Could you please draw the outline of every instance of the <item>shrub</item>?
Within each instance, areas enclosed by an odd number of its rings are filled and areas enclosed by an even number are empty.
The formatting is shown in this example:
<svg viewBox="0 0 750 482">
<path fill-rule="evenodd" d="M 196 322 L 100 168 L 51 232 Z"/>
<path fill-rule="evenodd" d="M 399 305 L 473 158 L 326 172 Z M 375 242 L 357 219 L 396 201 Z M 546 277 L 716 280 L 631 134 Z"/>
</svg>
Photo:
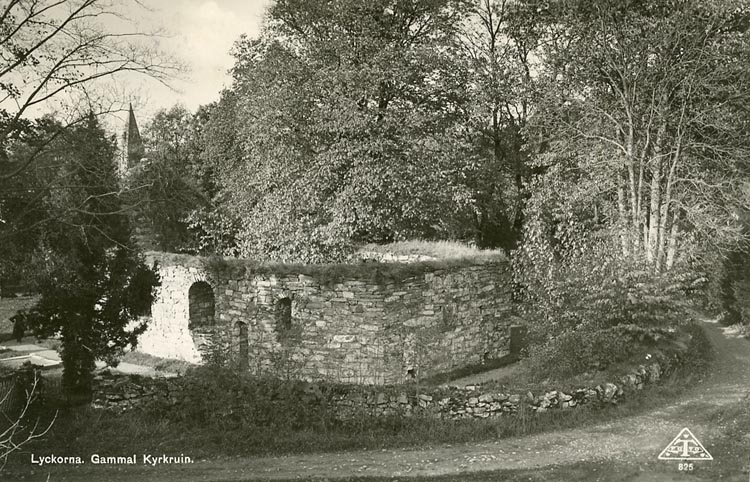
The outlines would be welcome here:
<svg viewBox="0 0 750 482">
<path fill-rule="evenodd" d="M 560 380 L 586 372 L 604 370 L 619 363 L 630 361 L 645 351 L 650 351 L 655 358 L 666 356 L 670 357 L 678 351 L 682 352 L 686 349 L 684 332 L 669 328 L 648 327 L 629 324 L 602 329 L 589 325 L 583 325 L 573 330 L 560 335 L 532 348 L 530 357 L 531 373 L 538 379 L 551 378 Z M 702 330 L 697 330 L 704 336 Z"/>
<path fill-rule="evenodd" d="M 563 217 L 553 222 L 532 217 L 527 226 L 523 246 L 514 254 L 513 263 L 516 291 L 524 317 L 529 323 L 529 340 L 541 372 L 550 375 L 571 375 L 596 368 L 603 368 L 618 360 L 626 360 L 632 350 L 622 342 L 622 335 L 637 346 L 642 342 L 619 327 L 627 327 L 631 330 L 642 330 L 639 336 L 645 336 L 649 330 L 668 329 L 689 320 L 694 300 L 703 288 L 707 279 L 691 262 L 684 258 L 665 272 L 656 271 L 645 259 L 624 255 L 617 228 L 594 228 L 571 217 Z M 557 367 L 555 357 L 562 357 Z"/>
<path fill-rule="evenodd" d="M 565 333 L 531 349 L 531 372 L 535 378 L 542 379 L 547 378 L 562 379 L 593 370 L 602 370 L 613 364 L 627 359 L 634 355 L 638 346 L 633 344 L 629 338 L 610 330 L 600 330 L 586 326 Z"/>
<path fill-rule="evenodd" d="M 677 266 L 665 273 L 656 272 L 644 261 L 625 258 L 611 240 L 602 239 L 580 240 L 583 247 L 545 255 L 545 250 L 527 246 L 516 254 L 514 261 L 514 275 L 528 317 L 538 324 L 543 324 L 546 332 L 555 335 L 583 324 L 591 324 L 604 328 L 624 324 L 634 324 L 642 326 L 669 326 L 684 318 L 690 303 L 690 295 L 701 288 L 707 278 L 689 266 Z"/>
<path fill-rule="evenodd" d="M 314 429 L 330 422 L 325 395 L 315 386 L 305 382 L 256 377 L 226 368 L 214 367 L 196 367 L 179 380 L 179 396 L 171 400 L 158 398 L 147 410 L 155 416 L 179 423 L 186 423 L 228 430 L 252 427 L 267 429 L 289 430 Z"/>
<path fill-rule="evenodd" d="M 715 351 L 704 329 L 698 323 L 692 323 L 684 326 L 682 329 L 689 337 L 689 341 L 683 355 L 679 359 L 680 365 L 690 374 L 700 376 L 706 372 L 715 356 Z"/>
</svg>

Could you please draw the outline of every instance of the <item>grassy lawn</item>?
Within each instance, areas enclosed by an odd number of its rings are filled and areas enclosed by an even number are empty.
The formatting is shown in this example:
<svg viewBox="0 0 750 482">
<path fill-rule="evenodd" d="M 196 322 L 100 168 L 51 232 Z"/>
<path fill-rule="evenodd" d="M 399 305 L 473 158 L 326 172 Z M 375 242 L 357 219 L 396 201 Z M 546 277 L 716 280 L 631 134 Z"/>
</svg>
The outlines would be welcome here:
<svg viewBox="0 0 750 482">
<path fill-rule="evenodd" d="M 451 371 L 438 374 L 423 379 L 419 382 L 427 386 L 436 386 L 456 380 L 474 375 L 480 375 L 504 367 L 509 370 L 519 366 L 518 359 L 518 355 L 509 354 L 502 357 L 488 360 L 484 363 L 465 366 Z"/>
<path fill-rule="evenodd" d="M 170 373 L 184 374 L 189 369 L 196 365 L 182 360 L 163 358 L 136 351 L 132 351 L 125 354 L 120 360 L 122 362 L 151 367 L 158 371 Z"/>
<path fill-rule="evenodd" d="M 20 353 L 13 351 L 14 350 L 0 348 L 0 359 L 3 359 L 15 357 L 21 355 Z"/>
</svg>

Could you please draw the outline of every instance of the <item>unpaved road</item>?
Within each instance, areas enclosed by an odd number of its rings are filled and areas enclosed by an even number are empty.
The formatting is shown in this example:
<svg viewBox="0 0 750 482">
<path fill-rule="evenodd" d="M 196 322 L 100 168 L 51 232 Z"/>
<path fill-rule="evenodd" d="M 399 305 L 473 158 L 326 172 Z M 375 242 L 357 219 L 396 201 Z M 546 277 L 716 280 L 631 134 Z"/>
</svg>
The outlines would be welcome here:
<svg viewBox="0 0 750 482">
<path fill-rule="evenodd" d="M 517 438 L 450 446 L 446 445 L 429 448 L 388 450 L 197 461 L 193 464 L 154 467 L 134 466 L 55 466 L 48 470 L 42 469 L 19 480 L 46 480 L 47 474 L 51 473 L 50 481 L 202 481 L 234 481 L 296 479 L 329 479 L 375 476 L 392 478 L 402 481 L 417 475 L 456 475 L 454 480 L 461 481 L 461 473 L 480 471 L 494 471 L 562 466 L 578 462 L 614 461 L 624 463 L 642 464 L 646 462 L 658 464 L 657 455 L 685 426 L 689 428 L 716 460 L 704 464 L 720 464 L 728 455 L 712 451 L 713 443 L 721 437 L 725 427 L 710 417 L 721 408 L 750 397 L 750 341 L 735 336 L 715 323 L 706 322 L 706 330 L 717 351 L 714 371 L 709 379 L 689 389 L 676 401 L 655 411 L 602 424 Z M 645 473 L 637 480 L 683 480 L 680 473 L 667 477 Z M 736 480 L 749 480 L 747 475 L 737 474 Z"/>
</svg>

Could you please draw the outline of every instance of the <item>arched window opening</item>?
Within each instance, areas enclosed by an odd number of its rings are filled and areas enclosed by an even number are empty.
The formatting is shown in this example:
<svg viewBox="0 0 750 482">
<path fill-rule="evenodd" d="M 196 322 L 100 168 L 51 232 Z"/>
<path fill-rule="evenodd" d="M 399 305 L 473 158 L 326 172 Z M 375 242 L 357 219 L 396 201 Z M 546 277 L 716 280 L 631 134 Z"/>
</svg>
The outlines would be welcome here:
<svg viewBox="0 0 750 482">
<path fill-rule="evenodd" d="M 206 282 L 199 281 L 190 286 L 188 294 L 189 302 L 189 329 L 209 327 L 214 326 L 215 308 L 215 300 L 212 287 Z"/>
<path fill-rule="evenodd" d="M 456 303 L 449 303 L 441 308 L 442 322 L 440 325 L 441 331 L 445 332 L 454 330 L 457 325 L 457 319 L 458 307 Z"/>
</svg>

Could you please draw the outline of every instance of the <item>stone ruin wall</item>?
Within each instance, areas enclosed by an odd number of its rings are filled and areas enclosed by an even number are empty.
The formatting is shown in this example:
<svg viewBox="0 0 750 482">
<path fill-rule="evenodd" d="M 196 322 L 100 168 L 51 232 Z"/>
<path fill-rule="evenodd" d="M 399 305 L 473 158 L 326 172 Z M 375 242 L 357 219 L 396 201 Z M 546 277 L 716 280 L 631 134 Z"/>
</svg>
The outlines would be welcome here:
<svg viewBox="0 0 750 482">
<path fill-rule="evenodd" d="M 151 325 L 140 341 L 140 350 L 154 355 L 197 362 L 202 358 L 198 348 L 206 339 L 206 333 L 216 332 L 235 359 L 243 360 L 247 369 L 258 372 L 268 371 L 298 378 L 369 384 L 391 384 L 448 371 L 509 354 L 509 326 L 516 324 L 511 297 L 511 279 L 508 263 L 500 258 L 480 259 L 458 263 L 418 263 L 417 273 L 398 280 L 379 279 L 376 273 L 383 265 L 371 262 L 351 275 L 332 281 L 316 274 L 313 266 L 295 273 L 288 266 L 274 274 L 273 266 L 256 273 L 251 269 L 215 269 L 200 258 L 170 255 L 171 260 L 161 259 L 160 266 L 162 281 L 159 297 L 153 308 Z M 212 286 L 215 299 L 215 321 L 212 327 L 190 327 L 190 288 L 204 283 Z"/>
</svg>

